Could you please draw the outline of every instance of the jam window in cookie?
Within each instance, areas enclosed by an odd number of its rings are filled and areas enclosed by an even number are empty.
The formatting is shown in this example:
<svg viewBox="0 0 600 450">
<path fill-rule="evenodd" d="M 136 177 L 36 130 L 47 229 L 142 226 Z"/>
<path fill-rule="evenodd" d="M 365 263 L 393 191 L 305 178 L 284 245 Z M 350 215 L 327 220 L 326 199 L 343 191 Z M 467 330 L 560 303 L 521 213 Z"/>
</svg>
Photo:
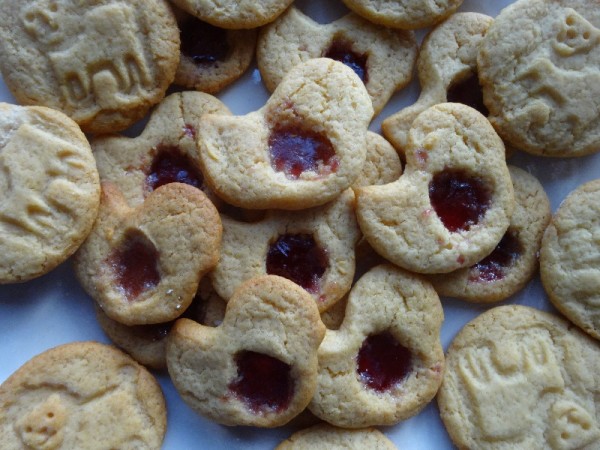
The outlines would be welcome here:
<svg viewBox="0 0 600 450">
<path fill-rule="evenodd" d="M 482 90 L 478 78 L 476 74 L 471 74 L 470 76 L 463 80 L 454 84 L 448 89 L 447 96 L 447 101 L 450 102 L 462 103 L 475 109 L 485 116 L 489 116 L 489 112 L 484 103 Z"/>
<path fill-rule="evenodd" d="M 184 183 L 200 189 L 203 183 L 203 177 L 201 172 L 195 168 L 193 164 L 188 157 L 181 153 L 178 147 L 174 146 L 158 146 L 156 155 L 155 155 L 146 180 L 147 185 L 150 190 L 154 190 L 163 185 L 174 182 Z"/>
<path fill-rule="evenodd" d="M 230 50 L 227 40 L 227 35 L 226 30 L 211 25 L 191 17 L 182 24 L 180 32 L 182 54 L 190 58 L 198 65 L 211 65 L 226 59 L 229 54 Z"/>
<path fill-rule="evenodd" d="M 366 85 L 368 81 L 367 62 L 368 56 L 364 54 L 358 54 L 352 50 L 352 44 L 348 41 L 340 39 L 334 39 L 333 41 L 323 55 L 324 56 L 335 60 L 341 62 L 353 70 Z"/>
<path fill-rule="evenodd" d="M 476 264 L 470 269 L 469 282 L 491 282 L 501 280 L 505 277 L 506 271 L 520 256 L 522 250 L 520 242 L 516 234 L 509 229 L 495 248 L 491 254 Z"/>
</svg>

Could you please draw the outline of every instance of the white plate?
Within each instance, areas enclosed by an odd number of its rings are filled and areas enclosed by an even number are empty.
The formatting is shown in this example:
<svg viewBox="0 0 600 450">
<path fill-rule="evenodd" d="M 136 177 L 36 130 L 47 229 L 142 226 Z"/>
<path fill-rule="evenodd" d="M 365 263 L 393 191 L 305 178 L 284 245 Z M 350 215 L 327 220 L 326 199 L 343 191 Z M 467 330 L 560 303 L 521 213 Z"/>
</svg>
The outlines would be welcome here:
<svg viewBox="0 0 600 450">
<path fill-rule="evenodd" d="M 72 341 L 93 340 L 109 343 L 95 319 L 91 300 L 84 292 L 75 279 L 69 261 L 47 275 L 27 283 L 0 287 L 0 381 L 4 380 L 30 358 L 54 346 Z M 182 402 L 166 374 L 157 374 L 167 400 L 168 410 L 168 429 L 163 448 L 167 450 L 183 450 L 197 448 L 272 448 L 291 433 L 289 428 L 266 430 L 244 427 L 225 427 L 209 422 L 196 414 Z M 600 154 L 576 159 L 546 159 L 517 153 L 509 163 L 522 167 L 537 176 L 547 190 L 554 211 L 567 194 L 583 182 L 600 177 Z M 433 401 L 418 415 L 395 426 L 384 428 L 384 432 L 403 450 L 434 449 L 440 450 L 453 448 Z M 242 79 L 219 95 L 235 114 L 242 114 L 258 109 L 268 99 L 268 93 L 262 85 L 258 71 L 253 66 Z M 442 334 L 443 345 L 446 349 L 452 338 L 465 323 L 489 307 L 475 306 L 450 299 L 443 299 L 445 318 Z M 345 11 L 340 2 L 322 2 L 318 0 L 303 0 L 296 3 L 303 11 L 324 24 L 341 16 Z M 537 276 L 524 290 L 510 299 L 509 303 L 524 304 L 546 310 L 552 310 Z M 381 120 L 416 100 L 419 89 L 416 79 L 412 85 L 396 95 L 376 119 L 371 128 L 379 132 Z M 481 12 L 494 16 L 511 1 L 466 0 L 459 10 Z M 14 102 L 4 83 L 0 81 L 0 101 Z"/>
</svg>

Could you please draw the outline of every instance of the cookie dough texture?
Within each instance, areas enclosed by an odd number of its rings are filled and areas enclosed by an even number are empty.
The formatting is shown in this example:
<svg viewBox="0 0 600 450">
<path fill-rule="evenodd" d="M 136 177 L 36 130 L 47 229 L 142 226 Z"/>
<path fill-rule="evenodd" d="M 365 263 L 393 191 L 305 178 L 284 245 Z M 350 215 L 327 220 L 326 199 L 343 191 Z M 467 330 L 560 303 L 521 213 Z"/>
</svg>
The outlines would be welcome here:
<svg viewBox="0 0 600 450">
<path fill-rule="evenodd" d="M 494 308 L 475 318 L 458 333 L 447 351 L 445 377 L 437 397 L 442 420 L 456 446 L 460 449 L 484 448 L 493 450 L 498 449 L 597 449 L 600 445 L 600 382 L 597 374 L 600 367 L 600 351 L 597 342 L 557 316 L 528 307 L 517 305 L 508 305 Z"/>
<path fill-rule="evenodd" d="M 540 259 L 542 284 L 554 306 L 569 319 L 593 337 L 600 340 L 600 185 L 600 178 L 585 183 L 570 193 L 557 210 L 543 237 Z"/>
<path fill-rule="evenodd" d="M 21 105 L 44 105 L 63 112 L 75 120 L 85 132 L 96 133 L 118 131 L 132 124 L 163 98 L 166 90 L 173 80 L 179 61 L 179 31 L 173 14 L 166 0 L 135 0 L 124 2 L 113 0 L 90 1 L 58 0 L 40 0 L 16 3 L 9 0 L 3 0 L 0 4 L 0 68 L 4 82 Z"/>
<path fill-rule="evenodd" d="M 0 250 L 2 254 L 0 265 L 0 283 L 23 282 L 47 273 L 73 254 L 89 234 L 97 214 L 100 200 L 100 187 L 98 173 L 89 143 L 77 124 L 60 112 L 44 107 L 24 107 L 0 102 L 0 183 L 2 195 L 0 202 Z"/>
<path fill-rule="evenodd" d="M 495 19 L 482 43 L 478 59 L 478 71 L 486 105 L 490 112 L 490 120 L 502 138 L 515 147 L 537 155 L 562 157 L 586 155 L 600 150 L 600 124 L 597 117 L 600 104 L 600 6 L 597 1 L 577 0 L 519 0 L 503 10 Z"/>
<path fill-rule="evenodd" d="M 100 450 L 110 448 L 160 450 L 166 430 L 166 405 L 158 382 L 147 370 L 116 348 L 95 342 L 75 342 L 50 349 L 32 358 L 8 378 L 0 387 L 0 439 L 4 450 L 40 449 L 65 450 L 71 449 Z"/>
<path fill-rule="evenodd" d="M 309 450 L 318 449 L 345 450 L 343 449 L 356 450 L 370 449 L 377 450 L 395 450 L 396 446 L 381 432 L 374 428 L 369 428 L 354 430 L 338 428 L 325 424 L 320 424 L 296 432 L 287 439 L 278 445 L 274 450 Z"/>
</svg>

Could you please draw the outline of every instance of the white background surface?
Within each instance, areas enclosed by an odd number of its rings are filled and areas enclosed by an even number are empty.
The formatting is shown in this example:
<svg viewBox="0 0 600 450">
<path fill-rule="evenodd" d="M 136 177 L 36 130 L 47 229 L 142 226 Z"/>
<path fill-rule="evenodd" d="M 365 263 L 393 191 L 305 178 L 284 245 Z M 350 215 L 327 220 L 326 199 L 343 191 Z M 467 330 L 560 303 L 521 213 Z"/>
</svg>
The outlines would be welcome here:
<svg viewBox="0 0 600 450">
<path fill-rule="evenodd" d="M 0 286 L 0 381 L 4 380 L 28 359 L 54 346 L 72 341 L 93 340 L 109 343 L 96 321 L 91 300 L 76 282 L 69 260 L 49 274 L 24 284 Z M 165 373 L 157 373 L 167 401 L 168 411 L 168 429 L 163 448 L 169 450 L 211 448 L 272 448 L 292 432 L 289 428 L 266 430 L 243 427 L 224 427 L 205 420 L 196 414 L 182 402 Z M 509 162 L 527 170 L 537 176 L 547 190 L 554 211 L 567 194 L 583 182 L 600 177 L 600 154 L 577 159 L 547 159 L 516 153 Z M 453 448 L 433 402 L 418 415 L 395 426 L 381 429 L 403 450 Z M 268 98 L 268 93 L 262 85 L 258 71 L 253 66 L 241 80 L 218 95 L 235 114 L 243 114 L 260 108 Z M 442 299 L 445 313 L 445 320 L 442 331 L 442 341 L 445 349 L 461 326 L 490 306 L 477 306 L 450 299 Z M 319 22 L 326 23 L 341 16 L 346 11 L 338 0 L 323 2 L 316 0 L 297 1 L 297 6 Z M 507 301 L 548 310 L 552 310 L 537 276 L 524 290 Z M 419 90 L 416 79 L 412 85 L 396 95 L 372 124 L 371 129 L 380 132 L 381 120 L 416 100 Z M 494 16 L 511 1 L 485 0 L 466 0 L 459 10 L 481 12 Z M 0 79 L 0 101 L 15 102 L 13 98 Z"/>
</svg>

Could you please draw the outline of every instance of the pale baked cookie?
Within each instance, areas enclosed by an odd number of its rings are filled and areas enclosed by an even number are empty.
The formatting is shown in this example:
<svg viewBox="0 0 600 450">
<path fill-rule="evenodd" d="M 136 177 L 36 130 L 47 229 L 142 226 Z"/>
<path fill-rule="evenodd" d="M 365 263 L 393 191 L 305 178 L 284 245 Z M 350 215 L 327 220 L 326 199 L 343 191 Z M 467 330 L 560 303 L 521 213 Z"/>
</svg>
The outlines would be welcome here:
<svg viewBox="0 0 600 450">
<path fill-rule="evenodd" d="M 261 30 L 257 46 L 257 62 L 264 84 L 272 92 L 292 67 L 311 58 L 328 57 L 342 62 L 354 70 L 364 83 L 372 101 L 375 114 L 379 113 L 394 92 L 404 87 L 410 82 L 417 54 L 417 43 L 413 32 L 383 28 L 351 13 L 329 24 L 319 24 L 292 6 L 274 22 Z"/>
<path fill-rule="evenodd" d="M 447 102 L 458 102 L 473 107 L 487 117 L 488 112 L 483 103 L 482 93 L 477 76 L 477 57 L 479 45 L 493 19 L 486 15 L 473 12 L 463 12 L 454 14 L 430 31 L 424 39 L 419 51 L 417 62 L 417 71 L 421 90 L 418 100 L 413 104 L 386 118 L 382 123 L 382 130 L 387 139 L 401 152 L 406 146 L 410 127 L 417 115 L 432 105 Z"/>
<path fill-rule="evenodd" d="M 325 331 L 314 302 L 308 293 L 293 282 L 278 276 L 268 275 L 251 279 L 241 285 L 228 303 L 223 323 L 217 328 L 205 327 L 187 319 L 179 319 L 169 335 L 167 343 L 167 363 L 170 376 L 183 399 L 198 413 L 216 422 L 227 425 L 245 425 L 268 427 L 283 425 L 304 410 L 314 393 L 317 374 L 317 350 Z"/>
<path fill-rule="evenodd" d="M 317 416 L 331 424 L 346 428 L 360 428 L 376 425 L 391 425 L 416 414 L 433 399 L 441 383 L 444 370 L 444 355 L 440 340 L 440 331 L 443 318 L 443 310 L 438 296 L 431 285 L 417 276 L 387 263 L 369 271 L 359 280 L 350 293 L 344 320 L 338 331 L 328 330 L 318 352 L 319 370 L 317 389 L 308 409 Z"/>
<path fill-rule="evenodd" d="M 0 438 L 3 450 L 39 449 L 50 450 L 160 449 L 166 430 L 166 405 L 158 382 L 147 370 L 125 354 L 114 347 L 94 342 L 75 342 L 50 349 L 32 358 L 11 375 L 0 387 Z"/>
<path fill-rule="evenodd" d="M 320 424 L 296 432 L 287 439 L 279 444 L 275 450 L 310 450 L 319 449 L 342 450 L 362 450 L 366 449 L 377 450 L 395 450 L 396 448 L 392 441 L 381 432 L 374 428 L 370 428 L 355 430 L 338 428 L 327 424 Z"/>
<path fill-rule="evenodd" d="M 22 282 L 47 273 L 72 255 L 88 235 L 98 212 L 100 197 L 100 186 L 97 168 L 88 141 L 76 123 L 60 112 L 44 107 L 25 107 L 0 103 L 0 216 L 0 250 L 2 257 L 0 264 L 0 283 Z"/>
<path fill-rule="evenodd" d="M 484 101 L 490 113 L 489 119 L 501 137 L 513 146 L 531 153 L 546 156 L 580 156 L 600 150 L 600 123 L 597 118 L 600 104 L 600 8 L 596 1 L 582 0 L 520 0 L 501 11 L 490 27 L 481 45 L 478 60 L 478 74 L 483 89 Z"/>
<path fill-rule="evenodd" d="M 198 136 L 201 148 L 201 162 L 207 184 L 228 203 L 240 207 L 252 209 L 301 209 L 324 204 L 338 196 L 356 180 L 365 161 L 367 128 L 373 113 L 371 101 L 363 84 L 356 74 L 342 63 L 326 58 L 316 58 L 295 66 L 284 78 L 263 108 L 243 116 L 232 116 L 209 114 L 204 115 L 199 125 Z"/>
<path fill-rule="evenodd" d="M 509 166 L 515 194 L 515 207 L 508 229 L 493 251 L 482 260 L 470 267 L 446 274 L 431 275 L 428 279 L 434 286 L 439 295 L 453 297 L 472 302 L 494 302 L 506 299 L 520 290 L 532 279 L 538 268 L 538 258 L 542 237 L 551 217 L 550 203 L 542 185 L 534 176 L 523 170 L 513 166 Z"/>
<path fill-rule="evenodd" d="M 354 272 L 354 247 L 360 235 L 354 212 L 354 194 L 349 188 L 336 200 L 323 206 L 300 211 L 287 211 L 269 210 L 261 221 L 249 223 L 241 222 L 222 215 L 223 235 L 220 260 L 210 275 L 216 292 L 224 299 L 228 300 L 243 281 L 264 274 L 278 275 L 293 281 L 308 291 L 321 312 L 326 310 L 350 290 Z"/>
<path fill-rule="evenodd" d="M 525 450 L 560 449 L 596 449 L 600 447 L 600 380 L 598 376 L 600 368 L 600 350 L 596 342 L 557 316 L 520 305 L 510 305 L 494 308 L 477 317 L 463 328 L 454 339 L 447 352 L 444 380 L 437 397 L 442 419 L 455 445 L 460 449 L 521 449 Z"/>
<path fill-rule="evenodd" d="M 600 339 L 600 178 L 581 185 L 567 196 L 554 215 L 543 237 L 540 259 L 542 284 L 554 306 L 570 320 L 596 339 Z"/>
<path fill-rule="evenodd" d="M 218 212 L 208 198 L 199 190 L 186 184 L 172 183 L 161 186 L 150 194 L 142 204 L 135 208 L 128 206 L 119 189 L 113 184 L 106 182 L 102 184 L 102 198 L 98 218 L 88 238 L 75 255 L 75 269 L 77 277 L 86 291 L 100 306 L 109 317 L 126 325 L 143 325 L 170 321 L 181 315 L 190 304 L 197 290 L 200 279 L 218 262 L 222 228 Z"/>
<path fill-rule="evenodd" d="M 514 192 L 505 159 L 504 145 L 485 117 L 471 107 L 456 103 L 444 103 L 428 108 L 413 121 L 406 150 L 406 166 L 403 175 L 395 182 L 380 186 L 368 186 L 354 189 L 357 197 L 357 217 L 361 230 L 373 248 L 388 260 L 409 270 L 422 273 L 445 273 L 475 264 L 493 250 L 508 228 L 514 205 Z"/>
<path fill-rule="evenodd" d="M 132 124 L 163 98 L 166 90 L 173 80 L 179 61 L 179 34 L 176 22 L 169 5 L 165 0 L 132 0 L 125 2 L 114 0 L 104 0 L 93 2 L 82 2 L 71 0 L 38 0 L 16 3 L 9 0 L 1 0 L 0 5 L 0 69 L 5 83 L 20 104 L 43 105 L 60 110 L 74 119 L 86 132 L 95 133 L 119 131 Z"/>
<path fill-rule="evenodd" d="M 398 154 L 392 145 L 382 136 L 374 132 L 368 131 L 366 144 L 367 148 L 366 159 L 359 175 L 351 187 L 357 187 L 386 184 L 397 180 L 403 173 L 402 163 Z"/>
</svg>

